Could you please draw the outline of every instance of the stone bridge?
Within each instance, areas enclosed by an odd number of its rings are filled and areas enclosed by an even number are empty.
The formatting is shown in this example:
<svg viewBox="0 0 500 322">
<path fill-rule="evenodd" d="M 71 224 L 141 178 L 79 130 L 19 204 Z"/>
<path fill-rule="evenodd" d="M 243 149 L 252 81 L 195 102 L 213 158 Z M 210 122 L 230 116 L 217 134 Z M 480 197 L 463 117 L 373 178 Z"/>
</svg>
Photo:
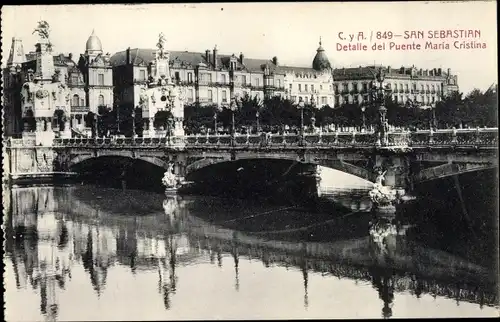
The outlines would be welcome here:
<svg viewBox="0 0 500 322">
<path fill-rule="evenodd" d="M 24 157 L 24 168 L 31 168 L 26 156 L 31 156 L 33 167 L 45 163 L 50 171 L 49 159 L 54 159 L 54 167 L 52 171 L 66 172 L 71 171 L 72 167 L 85 160 L 107 156 L 115 156 L 141 160 L 166 169 L 169 163 L 173 163 L 175 174 L 189 179 L 190 175 L 196 171 L 215 164 L 239 160 L 272 159 L 288 160 L 327 167 L 357 176 L 373 182 L 380 170 L 387 170 L 386 184 L 395 187 L 407 188 L 411 184 L 463 173 L 497 167 L 498 135 L 498 128 L 479 128 L 475 129 L 432 130 L 407 132 L 387 132 L 387 142 L 382 146 L 373 132 L 340 132 L 298 135 L 294 134 L 228 135 L 191 135 L 179 137 L 133 138 L 86 138 L 54 139 L 52 147 L 30 146 L 22 139 L 10 139 L 7 151 L 11 161 L 10 174 L 30 173 L 12 162 Z"/>
</svg>

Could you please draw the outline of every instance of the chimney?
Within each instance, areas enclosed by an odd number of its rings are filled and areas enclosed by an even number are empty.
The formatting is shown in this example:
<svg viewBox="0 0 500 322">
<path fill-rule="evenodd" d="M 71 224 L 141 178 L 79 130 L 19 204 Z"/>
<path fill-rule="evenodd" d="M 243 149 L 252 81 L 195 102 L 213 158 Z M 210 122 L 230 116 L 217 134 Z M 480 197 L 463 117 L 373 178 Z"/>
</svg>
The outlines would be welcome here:
<svg viewBox="0 0 500 322">
<path fill-rule="evenodd" d="M 205 52 L 205 58 L 208 63 L 210 63 L 210 52 L 208 48 Z"/>
<path fill-rule="evenodd" d="M 344 66 L 342 69 L 343 71 L 343 75 L 346 75 L 346 71 Z"/>
<path fill-rule="evenodd" d="M 430 71 L 430 75 L 428 76 L 434 76 L 434 71 L 432 68 Z"/>
<path fill-rule="evenodd" d="M 217 52 L 218 54 L 217 45 L 215 45 L 213 51 L 213 62 L 214 68 L 218 69 L 216 68 L 218 68 L 217 64 L 218 58 Z"/>
<path fill-rule="evenodd" d="M 244 64 L 244 54 L 242 53 L 240 53 L 240 63 L 243 64 Z"/>
<path fill-rule="evenodd" d="M 388 66 L 387 69 L 388 74 L 391 74 L 392 69 L 391 66 Z"/>
<path fill-rule="evenodd" d="M 448 67 L 447 72 L 448 76 L 451 75 L 451 69 L 449 68 Z"/>
<path fill-rule="evenodd" d="M 442 69 L 440 68 L 438 68 L 438 76 L 441 76 L 442 74 Z"/>
<path fill-rule="evenodd" d="M 71 61 L 73 57 L 72 53 L 69 53 L 68 57 Z"/>
<path fill-rule="evenodd" d="M 131 64 L 130 49 L 130 47 L 128 47 L 126 51 L 126 64 L 129 65 Z"/>
<path fill-rule="evenodd" d="M 277 66 L 278 66 L 278 59 L 275 55 L 272 59 L 273 64 Z"/>
<path fill-rule="evenodd" d="M 406 70 L 405 71 L 405 67 L 403 65 L 400 70 L 400 73 L 404 75 Z"/>
<path fill-rule="evenodd" d="M 424 69 L 420 68 L 419 73 L 420 76 L 423 76 L 423 70 Z"/>
</svg>

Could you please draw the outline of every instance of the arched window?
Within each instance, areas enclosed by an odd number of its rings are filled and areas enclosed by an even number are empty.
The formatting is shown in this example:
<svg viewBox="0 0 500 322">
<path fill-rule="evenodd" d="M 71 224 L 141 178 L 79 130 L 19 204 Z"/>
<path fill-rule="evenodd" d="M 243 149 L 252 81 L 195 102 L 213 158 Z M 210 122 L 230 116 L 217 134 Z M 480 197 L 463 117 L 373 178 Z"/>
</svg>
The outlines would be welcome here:
<svg viewBox="0 0 500 322">
<path fill-rule="evenodd" d="M 72 104 L 70 105 L 75 106 L 79 106 L 79 97 L 76 93 L 74 96 L 73 94 L 72 102 L 71 102 Z"/>
<path fill-rule="evenodd" d="M 104 103 L 104 97 L 101 93 L 101 95 L 99 95 L 98 100 L 98 106 L 102 106 L 106 105 Z"/>
</svg>

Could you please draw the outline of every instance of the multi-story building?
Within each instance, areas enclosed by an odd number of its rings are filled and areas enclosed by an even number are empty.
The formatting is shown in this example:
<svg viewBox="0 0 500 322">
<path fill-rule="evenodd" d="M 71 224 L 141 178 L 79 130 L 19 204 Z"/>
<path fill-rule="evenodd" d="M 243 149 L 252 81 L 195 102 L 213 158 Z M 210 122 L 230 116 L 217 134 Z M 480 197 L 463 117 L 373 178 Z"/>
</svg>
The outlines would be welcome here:
<svg viewBox="0 0 500 322">
<path fill-rule="evenodd" d="M 23 85 L 36 79 L 37 71 L 41 66 L 49 66 L 48 72 L 54 74 L 69 91 L 69 95 L 66 99 L 71 107 L 71 112 L 66 116 L 71 118 L 70 122 L 72 128 L 84 128 L 84 115 L 91 111 L 96 113 L 99 106 L 112 107 L 113 99 L 112 67 L 109 62 L 109 54 L 103 55 L 101 43 L 98 37 L 93 32 L 87 41 L 85 53 L 81 55 L 78 64 L 74 62 L 72 54 L 66 55 L 62 54 L 52 55 L 54 63 L 37 59 L 37 52 L 30 52 L 25 55 L 22 40 L 18 38 L 13 38 L 7 65 L 3 70 L 4 92 L 4 129 L 6 136 L 19 135 L 23 130 L 25 116 L 22 112 L 22 89 Z"/>
<path fill-rule="evenodd" d="M 335 69 L 333 73 L 334 80 L 335 102 L 336 106 L 348 103 L 351 104 L 360 104 L 370 99 L 369 91 L 371 87 L 371 83 L 380 68 L 382 68 L 385 74 L 385 83 L 391 88 L 393 101 L 403 104 L 411 103 L 415 103 L 419 105 L 430 105 L 459 90 L 456 75 L 452 75 L 449 68 L 446 73 L 440 68 L 428 70 L 417 69 L 415 66 L 396 69 L 390 67 L 376 66 L 361 66 L 356 68 L 343 68 Z"/>
<path fill-rule="evenodd" d="M 229 105 L 232 93 L 241 97 L 247 95 L 261 99 L 273 96 L 280 96 L 295 100 L 302 96 L 307 104 L 312 96 L 319 105 L 328 105 L 333 106 L 333 82 L 330 64 L 321 43 L 311 68 L 280 66 L 277 57 L 268 60 L 248 58 L 241 52 L 238 56 L 219 54 L 217 46 L 211 51 L 206 49 L 205 53 L 183 51 L 169 51 L 170 59 L 170 74 L 176 84 L 185 88 L 186 103 L 215 104 L 222 106 Z M 115 99 L 118 104 L 130 104 L 134 106 L 139 106 L 141 88 L 145 87 L 152 74 L 151 66 L 155 59 L 156 49 L 129 49 L 116 53 L 111 58 L 113 69 L 115 92 Z"/>
</svg>

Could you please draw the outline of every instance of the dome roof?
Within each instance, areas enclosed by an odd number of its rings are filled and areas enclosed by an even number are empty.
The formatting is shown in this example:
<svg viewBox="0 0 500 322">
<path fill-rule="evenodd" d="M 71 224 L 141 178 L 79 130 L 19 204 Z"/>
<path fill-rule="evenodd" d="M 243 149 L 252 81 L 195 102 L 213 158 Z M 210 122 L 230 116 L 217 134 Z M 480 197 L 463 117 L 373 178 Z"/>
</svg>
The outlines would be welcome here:
<svg viewBox="0 0 500 322">
<path fill-rule="evenodd" d="M 322 46 L 321 37 L 320 39 L 319 46 L 317 50 L 317 54 L 315 56 L 313 60 L 312 66 L 314 70 L 320 71 L 331 68 L 331 65 L 323 47 Z"/>
<path fill-rule="evenodd" d="M 86 43 L 86 51 L 102 51 L 102 47 L 100 39 L 96 36 L 94 31 L 92 31 L 92 33 L 90 37 L 88 39 Z"/>
</svg>

